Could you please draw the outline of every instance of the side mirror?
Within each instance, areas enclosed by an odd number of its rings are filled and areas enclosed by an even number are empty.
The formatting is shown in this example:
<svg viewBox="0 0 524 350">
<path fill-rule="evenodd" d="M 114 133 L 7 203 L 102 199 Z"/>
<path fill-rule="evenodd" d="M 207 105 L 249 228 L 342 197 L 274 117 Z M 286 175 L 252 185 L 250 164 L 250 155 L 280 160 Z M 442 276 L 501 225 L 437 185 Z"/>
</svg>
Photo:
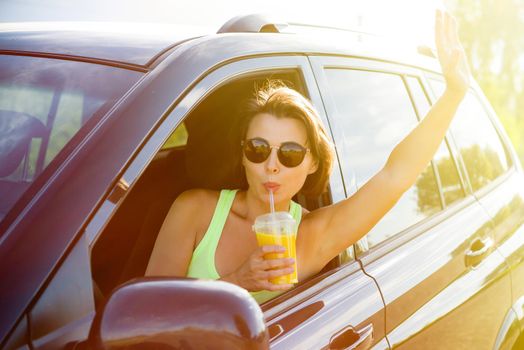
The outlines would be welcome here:
<svg viewBox="0 0 524 350">
<path fill-rule="evenodd" d="M 97 312 L 90 331 L 88 343 L 90 348 L 103 350 L 130 349 L 204 349 L 209 348 L 232 349 L 269 349 L 268 334 L 261 309 L 254 299 L 243 289 L 227 282 L 156 277 L 134 279 L 121 286 L 112 293 L 104 307 Z"/>
</svg>

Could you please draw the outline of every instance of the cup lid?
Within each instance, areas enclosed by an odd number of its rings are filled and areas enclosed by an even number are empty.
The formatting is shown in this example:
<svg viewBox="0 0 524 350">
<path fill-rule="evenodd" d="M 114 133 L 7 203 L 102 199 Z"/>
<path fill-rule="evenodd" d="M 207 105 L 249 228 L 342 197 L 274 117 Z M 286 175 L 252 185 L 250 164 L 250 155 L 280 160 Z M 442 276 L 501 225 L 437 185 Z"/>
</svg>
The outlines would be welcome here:
<svg viewBox="0 0 524 350">
<path fill-rule="evenodd" d="M 254 223 L 253 228 L 263 226 L 275 224 L 282 224 L 287 223 L 287 224 L 291 223 L 296 224 L 295 220 L 289 212 L 279 211 L 280 212 L 269 213 L 261 215 L 256 218 Z"/>
</svg>

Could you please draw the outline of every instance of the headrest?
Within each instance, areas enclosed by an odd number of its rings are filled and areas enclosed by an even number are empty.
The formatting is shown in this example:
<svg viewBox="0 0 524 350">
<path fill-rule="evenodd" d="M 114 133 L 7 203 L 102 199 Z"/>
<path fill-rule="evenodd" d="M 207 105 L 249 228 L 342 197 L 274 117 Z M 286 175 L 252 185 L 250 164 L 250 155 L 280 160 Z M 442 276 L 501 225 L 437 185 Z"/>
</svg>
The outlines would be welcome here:
<svg viewBox="0 0 524 350">
<path fill-rule="evenodd" d="M 192 129 L 188 128 L 189 135 L 186 147 L 186 170 L 192 186 L 218 190 L 224 188 L 230 188 L 232 179 L 231 169 L 231 164 L 233 149 L 231 142 L 235 139 L 232 135 L 232 127 L 219 118 L 208 118 L 200 124 L 198 128 Z"/>
<path fill-rule="evenodd" d="M 38 118 L 24 113 L 5 110 L 0 110 L 0 177 L 6 177 L 16 170 L 27 152 L 32 138 L 37 137 L 43 137 L 47 130 L 45 126 Z"/>
</svg>

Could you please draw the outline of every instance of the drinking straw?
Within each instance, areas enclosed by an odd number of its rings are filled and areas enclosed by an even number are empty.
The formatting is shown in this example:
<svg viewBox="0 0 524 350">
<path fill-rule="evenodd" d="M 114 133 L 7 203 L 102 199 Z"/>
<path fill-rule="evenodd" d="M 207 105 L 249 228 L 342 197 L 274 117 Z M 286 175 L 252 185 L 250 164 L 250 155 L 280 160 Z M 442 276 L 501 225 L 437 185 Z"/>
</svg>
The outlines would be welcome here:
<svg viewBox="0 0 524 350">
<path fill-rule="evenodd" d="M 271 213 L 274 213 L 275 212 L 274 203 L 274 198 L 272 190 L 270 188 L 269 193 L 270 205 L 270 209 Z"/>
</svg>

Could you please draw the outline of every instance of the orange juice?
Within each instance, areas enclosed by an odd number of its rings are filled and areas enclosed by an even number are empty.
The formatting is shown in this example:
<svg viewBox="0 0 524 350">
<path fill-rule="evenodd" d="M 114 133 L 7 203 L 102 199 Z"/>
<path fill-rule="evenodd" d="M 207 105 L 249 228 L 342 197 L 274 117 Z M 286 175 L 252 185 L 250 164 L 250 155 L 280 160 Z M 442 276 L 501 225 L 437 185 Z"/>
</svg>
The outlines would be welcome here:
<svg viewBox="0 0 524 350">
<path fill-rule="evenodd" d="M 276 253 L 266 254 L 263 258 L 268 259 L 294 258 L 296 262 L 292 265 L 294 272 L 290 274 L 270 279 L 270 282 L 276 284 L 289 284 L 298 283 L 296 257 L 296 237 L 297 229 L 295 219 L 287 212 L 274 212 L 267 214 L 261 215 L 256 218 L 253 228 L 256 234 L 257 240 L 259 246 L 268 245 L 279 245 L 284 247 L 286 251 L 282 253 Z M 276 269 L 283 269 L 281 267 Z"/>
<path fill-rule="evenodd" d="M 290 274 L 270 279 L 270 282 L 274 284 L 290 284 L 298 282 L 296 259 L 296 233 L 290 234 L 274 234 L 262 232 L 257 232 L 256 235 L 259 246 L 268 245 L 280 245 L 285 247 L 286 251 L 282 253 L 275 253 L 267 254 L 263 257 L 266 259 L 295 258 L 295 263 L 293 264 L 294 272 Z"/>
</svg>

